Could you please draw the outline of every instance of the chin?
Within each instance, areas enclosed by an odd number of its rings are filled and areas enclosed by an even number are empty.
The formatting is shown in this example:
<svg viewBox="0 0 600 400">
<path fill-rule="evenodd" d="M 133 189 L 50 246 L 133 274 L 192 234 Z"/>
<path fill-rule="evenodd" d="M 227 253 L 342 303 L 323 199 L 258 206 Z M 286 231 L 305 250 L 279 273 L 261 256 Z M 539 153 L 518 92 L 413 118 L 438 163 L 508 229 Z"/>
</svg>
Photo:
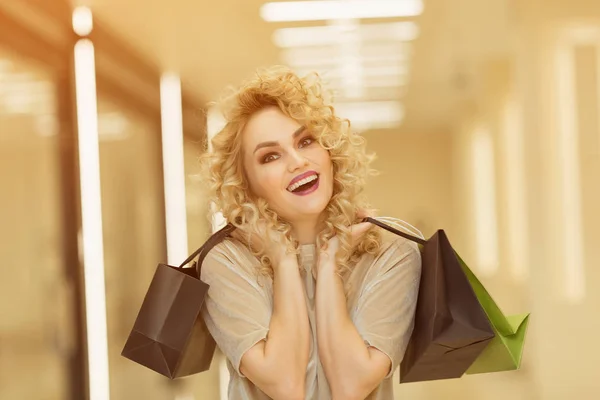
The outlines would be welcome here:
<svg viewBox="0 0 600 400">
<path fill-rule="evenodd" d="M 303 218 L 319 217 L 326 208 L 328 203 L 322 200 L 320 201 L 310 202 L 306 202 L 302 204 L 287 204 L 284 210 L 275 210 L 284 220 L 289 221 L 296 221 Z"/>
<path fill-rule="evenodd" d="M 307 215 L 319 215 L 323 213 L 327 207 L 330 201 L 330 197 L 325 198 L 324 197 L 317 199 L 310 199 L 314 201 L 308 201 L 304 203 L 301 207 L 297 207 L 296 209 L 300 214 Z"/>
</svg>

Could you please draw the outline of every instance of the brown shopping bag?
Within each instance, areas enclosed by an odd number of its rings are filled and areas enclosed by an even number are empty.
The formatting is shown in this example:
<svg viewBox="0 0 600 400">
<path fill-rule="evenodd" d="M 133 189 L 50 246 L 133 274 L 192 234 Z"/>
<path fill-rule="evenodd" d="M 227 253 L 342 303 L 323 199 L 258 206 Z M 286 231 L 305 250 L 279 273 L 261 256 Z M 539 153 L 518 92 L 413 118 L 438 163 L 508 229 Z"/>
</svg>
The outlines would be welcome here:
<svg viewBox="0 0 600 400">
<path fill-rule="evenodd" d="M 408 234 L 373 218 L 366 218 L 365 220 L 391 232 L 420 244 L 422 259 L 422 272 L 416 309 L 414 329 L 400 367 L 400 383 L 456 378 L 461 377 L 478 357 L 495 336 L 485 312 L 482 308 L 462 268 L 461 264 L 444 231 L 439 229 L 428 241 Z"/>
<path fill-rule="evenodd" d="M 182 377 L 209 370 L 216 345 L 200 314 L 209 285 L 199 280 L 201 264 L 208 252 L 235 229 L 232 225 L 227 225 L 209 238 L 203 246 L 196 251 L 178 267 L 163 264 L 159 264 L 156 271 L 130 334 L 122 351 L 121 355 L 135 362 L 153 370 L 171 379 Z M 199 268 L 183 268 L 198 255 L 199 257 L 197 264 Z"/>
</svg>

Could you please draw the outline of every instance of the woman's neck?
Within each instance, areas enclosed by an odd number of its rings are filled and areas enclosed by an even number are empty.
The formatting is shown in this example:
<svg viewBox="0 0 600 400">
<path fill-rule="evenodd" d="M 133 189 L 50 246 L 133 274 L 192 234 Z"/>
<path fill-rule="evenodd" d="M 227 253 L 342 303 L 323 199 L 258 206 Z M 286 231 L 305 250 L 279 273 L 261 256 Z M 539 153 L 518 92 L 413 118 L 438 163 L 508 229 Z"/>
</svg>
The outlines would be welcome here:
<svg viewBox="0 0 600 400">
<path fill-rule="evenodd" d="M 311 244 L 315 244 L 318 234 L 322 228 L 322 223 L 317 219 L 307 219 L 309 218 L 292 223 L 292 227 L 294 236 L 300 245 Z"/>
</svg>

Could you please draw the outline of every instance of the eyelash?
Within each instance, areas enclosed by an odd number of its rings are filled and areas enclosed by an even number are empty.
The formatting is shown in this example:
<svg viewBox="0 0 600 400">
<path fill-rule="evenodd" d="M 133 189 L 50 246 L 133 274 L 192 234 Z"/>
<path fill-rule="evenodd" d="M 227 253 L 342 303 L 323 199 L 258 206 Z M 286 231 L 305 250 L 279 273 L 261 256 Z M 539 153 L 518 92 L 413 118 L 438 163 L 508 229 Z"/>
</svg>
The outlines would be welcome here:
<svg viewBox="0 0 600 400">
<path fill-rule="evenodd" d="M 261 160 L 262 164 L 268 163 L 275 160 L 269 160 L 268 161 L 269 157 L 276 155 L 276 153 L 267 153 Z M 304 146 L 308 146 L 314 143 L 315 141 L 315 139 L 311 136 L 307 136 L 300 140 L 300 144 L 301 144 L 308 140 L 310 141 L 309 143 Z"/>
</svg>

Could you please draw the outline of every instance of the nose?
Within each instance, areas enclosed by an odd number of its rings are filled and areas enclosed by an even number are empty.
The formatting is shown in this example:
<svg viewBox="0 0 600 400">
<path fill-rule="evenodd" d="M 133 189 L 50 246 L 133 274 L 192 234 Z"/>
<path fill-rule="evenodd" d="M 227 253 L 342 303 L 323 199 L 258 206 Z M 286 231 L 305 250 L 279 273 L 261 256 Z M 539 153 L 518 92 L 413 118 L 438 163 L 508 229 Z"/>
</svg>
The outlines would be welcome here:
<svg viewBox="0 0 600 400">
<path fill-rule="evenodd" d="M 293 151 L 289 153 L 289 157 L 288 170 L 290 173 L 302 168 L 308 165 L 308 160 L 304 157 L 297 151 Z"/>
</svg>

